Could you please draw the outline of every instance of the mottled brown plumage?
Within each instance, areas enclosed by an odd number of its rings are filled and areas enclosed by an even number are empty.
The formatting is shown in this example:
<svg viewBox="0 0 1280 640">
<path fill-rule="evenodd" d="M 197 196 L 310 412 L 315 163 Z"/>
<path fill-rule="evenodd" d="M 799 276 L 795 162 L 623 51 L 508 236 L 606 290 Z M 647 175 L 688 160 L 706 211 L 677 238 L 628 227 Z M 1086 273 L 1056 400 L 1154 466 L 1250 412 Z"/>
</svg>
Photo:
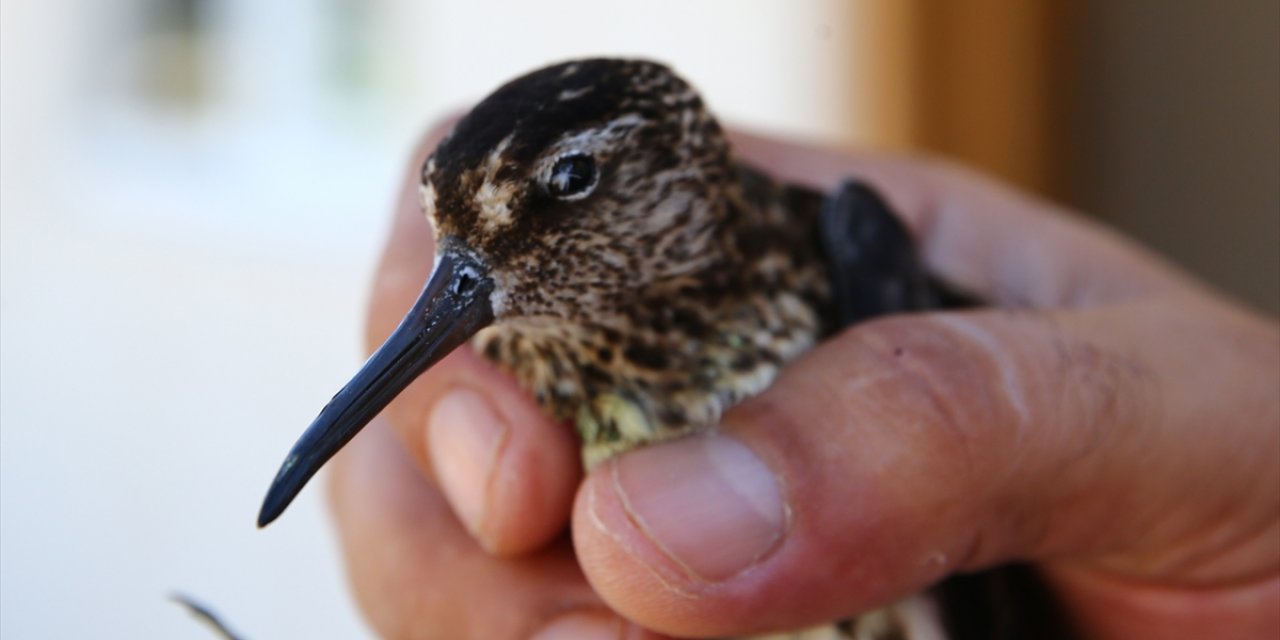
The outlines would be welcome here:
<svg viewBox="0 0 1280 640">
<path fill-rule="evenodd" d="M 422 204 L 436 234 L 438 261 L 419 301 L 386 343 L 322 412 L 288 456 L 264 503 L 259 524 L 275 519 L 317 469 L 419 374 L 468 339 L 488 358 L 511 372 L 551 416 L 577 424 L 587 466 L 629 449 L 715 426 L 725 409 L 767 387 L 785 364 L 850 322 L 883 313 L 934 308 L 961 300 L 924 274 L 907 232 L 874 193 L 852 182 L 829 197 L 777 181 L 735 161 L 723 132 L 694 90 L 666 67 L 647 61 L 594 59 L 549 66 L 507 83 L 475 107 L 427 159 L 422 171 Z M 915 598 L 902 605 L 816 631 L 808 637 L 912 638 L 933 609 L 929 599 Z"/>
<path fill-rule="evenodd" d="M 440 239 L 456 238 L 481 257 L 495 280 L 494 322 L 474 339 L 481 352 L 514 374 L 552 416 L 576 422 L 588 463 L 648 442 L 679 436 L 715 423 L 726 408 L 768 386 L 782 364 L 808 349 L 833 326 L 829 311 L 830 282 L 818 239 L 819 194 L 779 184 L 733 161 L 723 133 L 696 93 L 666 67 L 645 61 L 588 60 L 542 69 L 500 88 L 465 117 L 427 162 L 423 174 L 423 204 Z M 552 197 L 545 185 L 558 158 L 589 153 L 599 173 L 589 193 L 570 199 Z"/>
</svg>

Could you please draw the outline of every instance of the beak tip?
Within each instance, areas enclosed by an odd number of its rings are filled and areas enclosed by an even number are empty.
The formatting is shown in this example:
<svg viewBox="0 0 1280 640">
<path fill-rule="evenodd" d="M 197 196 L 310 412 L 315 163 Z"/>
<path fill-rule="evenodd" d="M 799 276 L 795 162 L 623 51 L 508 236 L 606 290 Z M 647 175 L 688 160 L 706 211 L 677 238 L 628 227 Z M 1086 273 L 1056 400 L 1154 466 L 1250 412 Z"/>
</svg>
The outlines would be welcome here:
<svg viewBox="0 0 1280 640">
<path fill-rule="evenodd" d="M 286 474 L 282 472 L 271 485 L 260 509 L 257 520 L 258 529 L 264 528 L 278 518 L 286 509 L 301 489 L 301 485 L 295 481 L 291 482 L 283 481 Z"/>
<path fill-rule="evenodd" d="M 317 471 L 418 376 L 495 319 L 489 297 L 495 287 L 485 265 L 469 253 L 446 250 L 440 254 L 434 271 L 408 315 L 351 380 L 333 397 L 299 439 L 283 463 L 264 500 L 257 520 L 258 528 L 266 527 L 281 515 Z"/>
<path fill-rule="evenodd" d="M 257 528 L 262 529 L 272 523 L 278 516 L 278 514 L 268 512 L 264 504 L 263 508 L 260 512 L 257 519 Z"/>
</svg>

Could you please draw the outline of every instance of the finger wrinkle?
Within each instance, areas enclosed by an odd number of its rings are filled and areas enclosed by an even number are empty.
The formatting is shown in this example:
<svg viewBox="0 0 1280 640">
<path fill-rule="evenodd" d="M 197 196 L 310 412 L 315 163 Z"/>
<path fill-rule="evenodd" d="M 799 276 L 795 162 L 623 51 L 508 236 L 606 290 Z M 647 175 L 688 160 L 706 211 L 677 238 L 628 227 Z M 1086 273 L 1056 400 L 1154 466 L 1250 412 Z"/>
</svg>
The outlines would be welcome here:
<svg viewBox="0 0 1280 640">
<path fill-rule="evenodd" d="M 639 531 L 671 562 L 676 565 L 685 576 L 686 580 L 701 580 L 697 573 L 684 562 L 654 535 L 644 521 L 637 513 L 631 502 L 628 492 L 623 487 L 620 476 L 620 466 L 615 459 L 610 464 L 608 469 L 610 482 L 615 496 L 617 497 L 630 526 Z"/>
<path fill-rule="evenodd" d="M 959 561 L 953 568 L 962 571 L 975 568 L 981 560 L 984 549 L 984 543 L 985 537 L 982 525 L 980 525 L 975 527 L 971 536 Z"/>
<path fill-rule="evenodd" d="M 975 428 L 984 426 L 983 414 L 989 413 L 992 404 L 980 374 L 985 369 L 977 359 L 970 357 L 951 331 L 938 332 L 937 317 L 883 323 L 881 331 L 869 332 L 863 336 L 880 355 L 906 389 L 922 394 L 932 408 L 929 424 L 954 435 L 972 463 Z"/>
<path fill-rule="evenodd" d="M 1223 501 L 1204 518 L 1203 522 L 1215 523 L 1207 528 L 1186 533 L 1186 522 L 1170 521 L 1162 537 L 1177 539 L 1183 541 L 1168 551 L 1157 556 L 1140 557 L 1139 570 L 1159 575 L 1180 576 L 1194 581 L 1195 586 L 1219 586 L 1223 576 L 1237 572 L 1240 564 L 1238 558 L 1256 558 L 1263 554 L 1271 559 L 1266 565 L 1269 571 L 1280 569 L 1280 549 L 1277 545 L 1277 531 L 1280 527 L 1275 513 L 1262 513 L 1248 518 L 1249 505 L 1259 499 L 1258 494 L 1268 490 L 1264 481 L 1252 485 L 1250 490 Z"/>
<path fill-rule="evenodd" d="M 490 537 L 488 529 L 492 510 L 495 503 L 495 496 L 497 484 L 496 480 L 501 470 L 500 464 L 509 446 L 512 436 L 511 428 L 504 428 L 493 448 L 486 463 L 486 470 L 484 492 L 484 508 L 481 514 L 480 521 L 475 524 L 478 542 L 490 553 L 495 553 L 494 541 Z"/>
<path fill-rule="evenodd" d="M 1077 460 L 1088 456 L 1097 450 L 1108 434 L 1132 421 L 1138 417 L 1137 406 L 1160 407 L 1146 402 L 1148 393 L 1143 382 L 1155 383 L 1135 361 L 1100 345 L 1068 335 L 1057 329 L 1051 339 L 1055 357 L 1056 380 L 1060 403 L 1067 410 L 1057 416 L 1055 422 L 1064 426 L 1070 425 L 1077 441 L 1077 447 L 1068 461 Z"/>
<path fill-rule="evenodd" d="M 1008 339 L 996 335 L 981 323 L 975 321 L 971 316 L 957 315 L 939 315 L 936 320 L 969 340 L 971 345 L 978 347 L 995 367 L 999 375 L 1004 399 L 1016 418 L 1014 425 L 1020 433 L 1026 430 L 1032 422 L 1032 416 L 1026 388 L 1023 383 L 1020 370 L 1013 355 L 1007 349 Z"/>
<path fill-rule="evenodd" d="M 606 522 L 606 518 L 603 514 L 604 505 L 599 498 L 600 487 L 593 485 L 586 495 L 587 503 L 586 513 L 593 527 L 607 538 L 621 551 L 654 578 L 667 592 L 687 600 L 697 599 L 699 595 L 679 586 L 681 578 L 668 574 L 648 559 L 646 555 L 640 551 L 629 537 L 634 536 L 648 536 L 641 529 L 632 512 L 625 506 L 618 505 L 627 526 L 632 528 L 631 536 L 619 531 Z M 617 461 L 608 462 L 616 471 Z M 610 483 L 617 483 L 617 477 L 610 477 Z M 682 571 L 689 571 L 681 566 Z M 619 493 L 614 489 L 615 496 Z M 668 557 L 664 551 L 663 556 Z"/>
<path fill-rule="evenodd" d="M 971 474 L 977 470 L 973 433 L 967 428 L 966 423 L 961 417 L 965 412 L 960 406 L 963 402 L 957 394 L 945 391 L 940 383 L 945 377 L 945 373 L 932 366 L 911 367 L 907 365 L 902 368 L 913 382 L 914 386 L 924 394 L 933 408 L 933 426 L 940 426 L 945 431 L 952 434 L 963 450 L 967 468 Z"/>
</svg>

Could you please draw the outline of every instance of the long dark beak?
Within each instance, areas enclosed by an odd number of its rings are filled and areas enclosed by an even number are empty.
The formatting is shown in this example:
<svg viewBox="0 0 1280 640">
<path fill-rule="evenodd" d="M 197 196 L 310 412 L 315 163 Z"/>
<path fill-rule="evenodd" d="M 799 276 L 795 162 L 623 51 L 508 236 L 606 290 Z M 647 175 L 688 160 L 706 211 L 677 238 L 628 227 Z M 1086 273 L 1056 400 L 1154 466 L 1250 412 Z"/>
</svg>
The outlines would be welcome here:
<svg viewBox="0 0 1280 640">
<path fill-rule="evenodd" d="M 319 469 L 417 377 L 493 320 L 490 298 L 494 285 L 483 262 L 464 251 L 452 249 L 446 244 L 442 249 L 435 269 L 416 303 L 392 334 L 359 371 L 327 404 L 290 451 L 268 491 L 258 518 L 258 527 L 266 526 L 278 517 Z"/>
</svg>

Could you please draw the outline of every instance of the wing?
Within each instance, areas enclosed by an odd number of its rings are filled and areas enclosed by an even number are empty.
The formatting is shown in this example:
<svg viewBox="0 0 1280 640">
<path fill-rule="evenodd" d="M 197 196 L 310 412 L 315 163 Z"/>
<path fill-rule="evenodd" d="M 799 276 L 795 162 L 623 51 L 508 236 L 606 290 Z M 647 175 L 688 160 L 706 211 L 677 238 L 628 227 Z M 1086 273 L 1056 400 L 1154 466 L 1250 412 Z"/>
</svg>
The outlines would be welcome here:
<svg viewBox="0 0 1280 640">
<path fill-rule="evenodd" d="M 849 179 L 826 199 L 820 212 L 819 233 L 832 280 L 834 305 L 840 325 L 845 326 L 876 316 L 894 313 L 974 306 L 979 304 L 977 300 L 928 273 L 920 257 L 914 240 L 906 227 L 877 193 L 863 183 Z"/>
</svg>

